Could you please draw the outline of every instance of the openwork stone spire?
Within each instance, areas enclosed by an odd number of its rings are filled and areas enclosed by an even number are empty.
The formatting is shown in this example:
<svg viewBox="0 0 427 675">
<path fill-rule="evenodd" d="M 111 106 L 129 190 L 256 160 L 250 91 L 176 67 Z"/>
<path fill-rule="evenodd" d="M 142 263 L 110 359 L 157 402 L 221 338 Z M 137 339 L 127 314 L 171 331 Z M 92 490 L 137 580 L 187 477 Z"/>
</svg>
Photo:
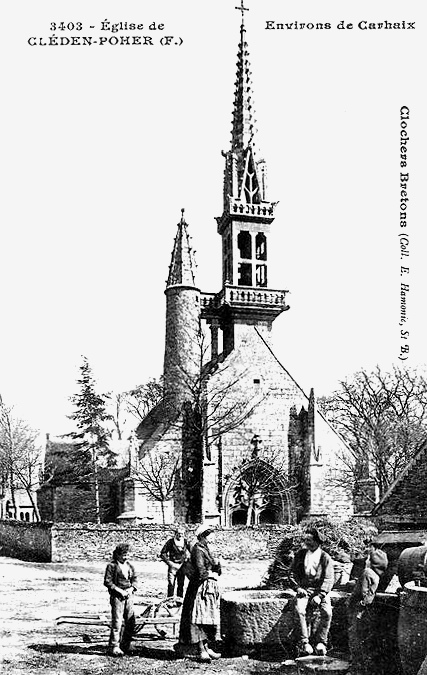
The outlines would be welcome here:
<svg viewBox="0 0 427 675">
<path fill-rule="evenodd" d="M 230 205 L 234 209 L 251 205 L 267 204 L 267 170 L 264 160 L 255 158 L 255 143 L 256 125 L 248 47 L 246 40 L 246 31 L 244 21 L 244 12 L 247 8 L 243 7 L 243 0 L 241 0 L 241 6 L 236 8 L 240 10 L 242 15 L 238 53 L 233 112 L 231 148 L 223 153 L 225 164 L 223 192 L 224 204 L 224 212 L 230 212 Z"/>
<path fill-rule="evenodd" d="M 254 137 L 256 130 L 255 124 L 256 124 L 253 98 L 248 46 L 245 37 L 246 30 L 242 18 L 242 23 L 240 29 L 240 39 L 238 52 L 237 69 L 237 75 L 235 85 L 235 93 L 233 113 L 232 140 L 232 150 L 240 156 L 249 146 L 254 147 Z"/>
<path fill-rule="evenodd" d="M 190 238 L 188 232 L 188 226 L 184 217 L 184 209 L 181 209 L 181 219 L 177 227 L 177 233 L 175 237 L 167 283 L 167 288 L 177 285 L 195 287 L 195 272 L 196 264 L 194 258 L 194 251 L 191 246 Z"/>
</svg>

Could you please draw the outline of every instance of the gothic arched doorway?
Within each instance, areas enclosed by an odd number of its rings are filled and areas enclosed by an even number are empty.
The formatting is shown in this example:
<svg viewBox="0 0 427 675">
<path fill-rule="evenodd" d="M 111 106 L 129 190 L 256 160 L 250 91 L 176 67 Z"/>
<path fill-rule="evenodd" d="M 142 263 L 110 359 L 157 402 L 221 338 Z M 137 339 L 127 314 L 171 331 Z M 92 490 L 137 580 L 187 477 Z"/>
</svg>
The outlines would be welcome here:
<svg viewBox="0 0 427 675">
<path fill-rule="evenodd" d="M 243 464 L 240 470 L 231 479 L 226 487 L 224 495 L 225 519 L 225 526 L 293 523 L 293 513 L 292 496 L 286 477 L 271 465 L 260 458 L 256 458 Z"/>
</svg>

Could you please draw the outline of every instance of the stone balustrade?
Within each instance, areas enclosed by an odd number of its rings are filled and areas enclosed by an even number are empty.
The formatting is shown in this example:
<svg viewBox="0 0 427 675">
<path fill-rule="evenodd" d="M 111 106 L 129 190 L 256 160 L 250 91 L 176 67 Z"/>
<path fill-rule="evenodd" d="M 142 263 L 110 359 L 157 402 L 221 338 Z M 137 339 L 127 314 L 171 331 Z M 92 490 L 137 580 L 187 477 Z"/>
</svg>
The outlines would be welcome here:
<svg viewBox="0 0 427 675">
<path fill-rule="evenodd" d="M 287 308 L 286 299 L 286 290 L 275 290 L 252 287 L 226 286 L 223 290 L 217 294 L 213 293 L 201 293 L 201 304 L 202 310 L 212 310 L 217 309 L 225 304 L 236 306 L 242 304 L 263 307 Z"/>
<path fill-rule="evenodd" d="M 229 211 L 230 215 L 247 215 L 253 217 L 253 216 L 262 218 L 266 218 L 270 220 L 274 218 L 275 203 L 267 202 L 257 204 L 243 203 L 239 200 L 230 198 L 229 203 Z"/>
</svg>

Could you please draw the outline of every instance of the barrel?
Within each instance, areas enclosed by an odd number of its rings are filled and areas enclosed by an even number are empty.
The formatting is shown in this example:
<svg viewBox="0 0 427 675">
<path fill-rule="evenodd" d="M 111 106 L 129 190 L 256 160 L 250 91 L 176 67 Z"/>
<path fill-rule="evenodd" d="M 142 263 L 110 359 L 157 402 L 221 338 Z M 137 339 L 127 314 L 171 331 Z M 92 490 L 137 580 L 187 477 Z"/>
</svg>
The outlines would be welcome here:
<svg viewBox="0 0 427 675">
<path fill-rule="evenodd" d="M 414 582 L 407 582 L 400 596 L 400 604 L 398 624 L 398 643 L 403 675 L 416 675 L 422 664 L 427 654 L 427 587 L 416 587 Z"/>
<path fill-rule="evenodd" d="M 427 572 L 427 545 L 421 545 L 423 546 L 410 547 L 403 550 L 398 560 L 398 569 L 397 571 L 400 584 L 403 586 L 408 582 L 413 581 L 422 568 Z"/>
</svg>

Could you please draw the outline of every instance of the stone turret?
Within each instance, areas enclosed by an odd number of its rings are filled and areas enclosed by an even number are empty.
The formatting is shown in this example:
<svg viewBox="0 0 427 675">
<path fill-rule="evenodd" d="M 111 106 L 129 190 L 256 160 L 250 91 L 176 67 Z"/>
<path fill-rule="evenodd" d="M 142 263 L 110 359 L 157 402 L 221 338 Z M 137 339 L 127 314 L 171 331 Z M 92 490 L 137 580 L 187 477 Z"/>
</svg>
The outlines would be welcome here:
<svg viewBox="0 0 427 675">
<path fill-rule="evenodd" d="M 166 404 L 176 411 L 181 410 L 183 403 L 191 399 L 191 387 L 194 380 L 200 376 L 201 361 L 200 330 L 200 292 L 195 283 L 195 267 L 194 254 L 188 233 L 188 228 L 182 209 L 182 217 L 177 226 L 177 233 L 175 237 L 166 289 L 166 333 L 163 378 L 164 376 L 164 396 Z"/>
</svg>

